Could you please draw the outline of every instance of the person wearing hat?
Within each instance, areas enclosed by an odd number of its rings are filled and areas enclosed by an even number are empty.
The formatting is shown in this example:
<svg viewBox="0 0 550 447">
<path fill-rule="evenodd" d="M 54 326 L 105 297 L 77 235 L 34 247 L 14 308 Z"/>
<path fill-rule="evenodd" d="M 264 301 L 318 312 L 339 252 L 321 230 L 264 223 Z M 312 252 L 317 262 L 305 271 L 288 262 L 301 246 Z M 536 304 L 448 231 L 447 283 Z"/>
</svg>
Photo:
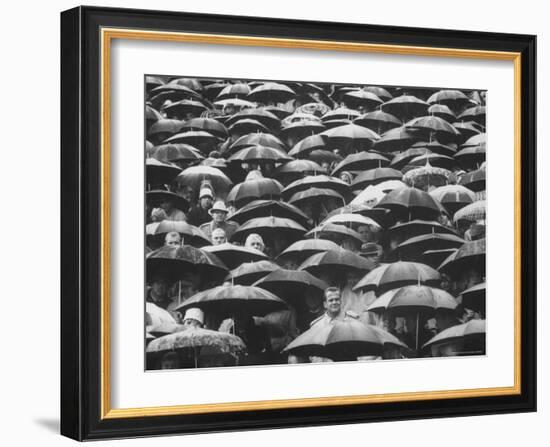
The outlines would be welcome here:
<svg viewBox="0 0 550 447">
<path fill-rule="evenodd" d="M 199 199 L 199 203 L 193 207 L 191 209 L 188 214 L 187 219 L 190 224 L 198 227 L 210 220 L 211 216 L 208 211 L 212 208 L 213 198 L 213 193 L 211 189 L 206 187 L 200 188 Z"/>
<path fill-rule="evenodd" d="M 202 328 L 204 324 L 204 314 L 202 310 L 198 308 L 188 308 L 183 319 L 183 325 L 187 327 Z"/>
<path fill-rule="evenodd" d="M 219 228 L 223 229 L 226 234 L 226 238 L 230 239 L 233 234 L 237 229 L 239 225 L 235 222 L 226 220 L 228 215 L 229 211 L 223 201 L 217 201 L 208 212 L 212 218 L 210 222 L 200 225 L 200 230 L 204 232 L 207 237 L 212 240 L 213 231 Z"/>
</svg>

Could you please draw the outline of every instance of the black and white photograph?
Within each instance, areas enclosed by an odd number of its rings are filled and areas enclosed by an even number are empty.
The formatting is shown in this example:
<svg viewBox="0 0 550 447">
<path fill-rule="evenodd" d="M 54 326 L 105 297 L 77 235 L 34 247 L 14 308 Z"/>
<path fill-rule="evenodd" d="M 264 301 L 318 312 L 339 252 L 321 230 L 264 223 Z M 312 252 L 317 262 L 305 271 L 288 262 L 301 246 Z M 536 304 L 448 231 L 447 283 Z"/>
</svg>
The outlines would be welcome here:
<svg viewBox="0 0 550 447">
<path fill-rule="evenodd" d="M 166 75 L 145 76 L 145 233 L 146 253 L 145 322 L 146 370 L 172 369 L 485 355 L 486 107 L 487 91 L 451 87 L 429 88 L 416 86 L 354 85 L 281 80 L 220 79 Z"/>
</svg>

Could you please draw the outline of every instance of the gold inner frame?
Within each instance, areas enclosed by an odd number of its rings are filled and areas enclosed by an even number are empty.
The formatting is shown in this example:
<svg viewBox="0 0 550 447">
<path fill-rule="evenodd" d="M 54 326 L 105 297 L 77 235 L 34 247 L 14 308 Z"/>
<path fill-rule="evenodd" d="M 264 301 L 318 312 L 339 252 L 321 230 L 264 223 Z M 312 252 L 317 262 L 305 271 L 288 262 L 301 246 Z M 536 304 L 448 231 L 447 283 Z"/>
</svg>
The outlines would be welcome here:
<svg viewBox="0 0 550 447">
<path fill-rule="evenodd" d="M 101 39 L 101 205 L 101 333 L 101 419 L 192 414 L 219 412 L 245 411 L 375 403 L 490 396 L 516 395 L 521 393 L 521 299 L 521 85 L 521 53 L 507 52 L 361 43 L 206 34 L 148 31 L 133 29 L 101 28 Z M 332 396 L 313 398 L 272 400 L 134 408 L 111 408 L 110 367 L 110 153 L 110 51 L 112 39 L 119 39 L 249 46 L 375 53 L 514 61 L 514 286 L 514 385 L 507 387 L 483 388 L 421 392 L 344 396 Z"/>
</svg>

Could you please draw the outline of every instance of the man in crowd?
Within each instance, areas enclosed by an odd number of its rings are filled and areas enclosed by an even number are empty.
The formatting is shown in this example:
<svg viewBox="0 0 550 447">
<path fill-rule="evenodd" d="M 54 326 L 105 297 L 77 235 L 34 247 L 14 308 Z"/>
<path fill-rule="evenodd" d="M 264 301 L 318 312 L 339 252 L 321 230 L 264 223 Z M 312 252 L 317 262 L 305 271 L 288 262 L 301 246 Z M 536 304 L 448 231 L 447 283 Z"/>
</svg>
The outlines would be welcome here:
<svg viewBox="0 0 550 447">
<path fill-rule="evenodd" d="M 155 275 L 150 282 L 150 288 L 147 293 L 146 301 L 153 303 L 161 308 L 166 309 L 170 303 L 170 299 L 168 295 L 169 289 L 169 285 L 166 279 L 159 275 Z"/>
<path fill-rule="evenodd" d="M 165 246 L 175 246 L 175 247 L 183 245 L 182 238 L 178 232 L 174 231 L 171 232 L 167 233 L 165 237 Z"/>
<path fill-rule="evenodd" d="M 336 320 L 345 321 L 349 318 L 358 319 L 358 315 L 352 311 L 342 311 L 341 290 L 336 287 L 328 287 L 323 294 L 325 298 L 324 303 L 325 313 L 321 316 L 310 323 L 310 326 L 321 324 L 325 325 L 330 324 Z"/>
<path fill-rule="evenodd" d="M 212 231 L 212 242 L 214 246 L 222 244 L 227 242 L 227 238 L 225 230 L 221 228 L 216 228 L 216 229 Z"/>
<path fill-rule="evenodd" d="M 361 256 L 372 263 L 372 268 L 374 269 L 380 265 L 380 259 L 382 251 L 382 247 L 374 242 L 368 242 L 361 245 L 361 250 L 359 254 Z"/>
<path fill-rule="evenodd" d="M 201 188 L 199 196 L 199 202 L 196 206 L 192 207 L 188 214 L 187 219 L 189 224 L 196 226 L 200 226 L 205 223 L 209 221 L 211 217 L 208 211 L 211 209 L 213 201 L 213 194 L 211 188 Z"/>
<path fill-rule="evenodd" d="M 210 208 L 209 213 L 212 218 L 210 222 L 202 224 L 199 228 L 203 231 L 208 238 L 212 239 L 212 235 L 215 230 L 219 228 L 224 229 L 227 239 L 230 239 L 232 235 L 238 228 L 238 224 L 231 221 L 227 221 L 228 210 L 225 205 L 224 201 L 218 201 Z"/>
<path fill-rule="evenodd" d="M 166 216 L 165 219 L 172 221 L 186 221 L 187 217 L 183 211 L 175 207 L 174 203 L 171 199 L 167 197 L 168 198 L 164 198 L 160 204 L 160 208 L 164 211 Z"/>
</svg>

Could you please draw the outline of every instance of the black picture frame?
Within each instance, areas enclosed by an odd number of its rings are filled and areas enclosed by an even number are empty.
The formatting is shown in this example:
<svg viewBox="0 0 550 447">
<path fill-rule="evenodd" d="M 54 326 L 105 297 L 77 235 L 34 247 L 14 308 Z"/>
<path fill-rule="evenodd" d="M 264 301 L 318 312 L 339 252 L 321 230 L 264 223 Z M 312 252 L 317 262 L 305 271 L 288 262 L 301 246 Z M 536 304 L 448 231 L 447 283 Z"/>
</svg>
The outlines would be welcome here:
<svg viewBox="0 0 550 447">
<path fill-rule="evenodd" d="M 536 148 L 536 36 L 526 35 L 291 20 L 91 7 L 78 7 L 61 13 L 61 272 L 61 433 L 73 439 L 82 440 L 306 426 L 536 411 L 536 405 Z M 102 216 L 100 132 L 101 123 L 100 58 L 101 50 L 100 29 L 105 27 L 199 33 L 381 44 L 521 53 L 521 263 L 521 320 L 520 393 L 513 395 L 310 407 L 160 416 L 102 418 L 101 347 L 101 246 Z"/>
</svg>

